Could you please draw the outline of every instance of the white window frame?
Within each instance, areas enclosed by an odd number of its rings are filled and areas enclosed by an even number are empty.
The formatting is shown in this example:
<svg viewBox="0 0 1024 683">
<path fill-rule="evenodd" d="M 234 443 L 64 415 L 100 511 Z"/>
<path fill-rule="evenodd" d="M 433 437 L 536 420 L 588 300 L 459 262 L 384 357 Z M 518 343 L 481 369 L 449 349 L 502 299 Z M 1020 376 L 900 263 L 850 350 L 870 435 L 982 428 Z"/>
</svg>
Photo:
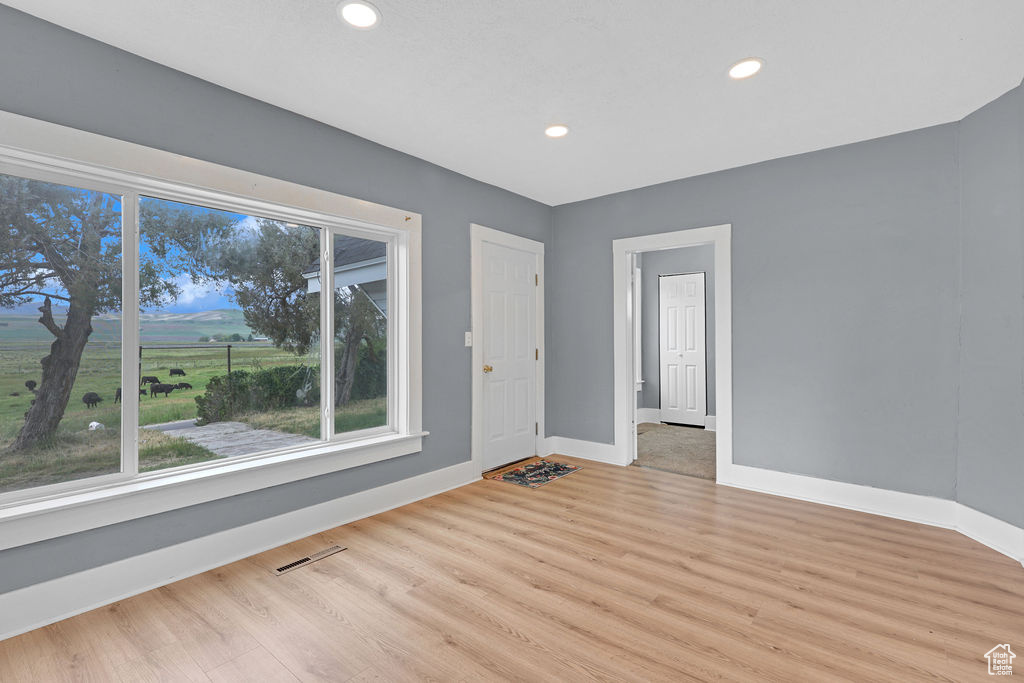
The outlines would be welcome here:
<svg viewBox="0 0 1024 683">
<path fill-rule="evenodd" d="M 321 284 L 323 292 L 333 292 L 333 235 L 337 233 L 387 242 L 388 266 L 388 426 L 334 435 L 333 382 L 321 382 L 324 436 L 330 438 L 317 444 L 138 474 L 135 456 L 138 427 L 138 392 L 122 392 L 122 472 L 0 494 L 0 550 L 422 451 L 422 414 L 421 277 L 421 215 L 414 213 L 240 170 L 0 111 L 0 172 L 122 196 L 123 215 L 122 386 L 137 386 L 139 371 L 134 351 L 138 348 L 138 235 L 136 209 L 141 195 L 321 228 L 322 262 L 327 281 Z M 322 372 L 329 372 L 333 364 L 333 336 L 322 335 Z M 333 296 L 323 295 L 322 320 L 333 320 Z"/>
</svg>

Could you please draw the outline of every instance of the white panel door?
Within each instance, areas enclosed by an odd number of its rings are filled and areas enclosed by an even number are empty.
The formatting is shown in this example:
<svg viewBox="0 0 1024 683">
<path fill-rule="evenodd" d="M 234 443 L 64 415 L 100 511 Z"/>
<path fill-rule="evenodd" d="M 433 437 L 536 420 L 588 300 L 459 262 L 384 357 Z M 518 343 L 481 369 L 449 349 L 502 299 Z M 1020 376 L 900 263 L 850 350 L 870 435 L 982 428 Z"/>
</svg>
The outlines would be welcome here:
<svg viewBox="0 0 1024 683">
<path fill-rule="evenodd" d="M 661 276 L 659 280 L 660 342 L 660 406 L 661 420 L 665 422 L 704 426 L 706 418 L 705 273 L 690 274 Z"/>
<path fill-rule="evenodd" d="M 483 466 L 486 470 L 536 454 L 537 390 L 536 287 L 537 255 L 486 241 L 482 246 L 483 276 L 483 340 L 476 340 L 483 345 L 483 367 L 475 370 L 483 373 Z"/>
</svg>

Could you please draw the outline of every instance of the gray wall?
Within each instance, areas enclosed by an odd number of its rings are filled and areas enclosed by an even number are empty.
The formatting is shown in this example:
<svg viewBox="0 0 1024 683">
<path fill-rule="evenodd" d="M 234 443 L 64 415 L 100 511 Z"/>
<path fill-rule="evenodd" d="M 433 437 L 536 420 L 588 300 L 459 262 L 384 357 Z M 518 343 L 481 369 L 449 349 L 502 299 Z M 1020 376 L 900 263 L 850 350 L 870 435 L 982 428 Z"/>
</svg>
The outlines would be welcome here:
<svg viewBox="0 0 1024 683">
<path fill-rule="evenodd" d="M 613 413 L 611 240 L 619 238 L 727 223 L 733 225 L 734 458 L 741 464 L 947 498 L 954 497 L 959 282 L 957 124 L 950 124 L 556 207 L 547 267 L 549 294 L 547 421 L 548 434 L 607 443 L 613 441 Z M 589 331 L 581 344 L 579 330 Z"/>
<path fill-rule="evenodd" d="M 960 381 L 957 499 L 967 505 L 1020 526 L 1024 526 L 1024 88 L 1019 87 L 963 120 L 960 127 L 962 214 L 961 248 L 962 266 Z"/>
<path fill-rule="evenodd" d="M 645 380 L 638 405 L 645 408 L 660 409 L 660 337 L 659 275 L 705 272 L 707 408 L 708 415 L 715 415 L 715 373 L 714 248 L 710 245 L 642 253 L 641 258 L 642 272 L 641 321 L 642 375 Z"/>
<path fill-rule="evenodd" d="M 425 428 L 431 431 L 423 453 L 44 542 L 0 552 L 0 592 L 105 563 L 467 460 L 470 435 L 470 355 L 461 335 L 469 326 L 469 222 L 477 222 L 547 242 L 547 434 L 604 442 L 612 441 L 611 239 L 729 222 L 733 225 L 733 287 L 735 459 L 742 464 L 960 500 L 1011 522 L 1024 523 L 1020 505 L 1022 332 L 1021 115 L 1019 90 L 966 121 L 551 208 L 130 55 L 0 5 L 0 109 L 423 213 L 424 217 L 424 352 Z M 958 344 L 962 309 L 964 343 Z"/>
<path fill-rule="evenodd" d="M 552 219 L 549 207 L 172 70 L 0 5 L 0 109 L 413 211 L 423 213 L 424 391 L 423 427 L 430 432 L 422 453 L 114 526 L 0 552 L 0 592 L 69 573 L 468 460 L 470 449 L 470 350 L 463 346 L 463 333 L 470 325 L 470 264 L 469 223 L 474 222 L 548 242 Z"/>
</svg>

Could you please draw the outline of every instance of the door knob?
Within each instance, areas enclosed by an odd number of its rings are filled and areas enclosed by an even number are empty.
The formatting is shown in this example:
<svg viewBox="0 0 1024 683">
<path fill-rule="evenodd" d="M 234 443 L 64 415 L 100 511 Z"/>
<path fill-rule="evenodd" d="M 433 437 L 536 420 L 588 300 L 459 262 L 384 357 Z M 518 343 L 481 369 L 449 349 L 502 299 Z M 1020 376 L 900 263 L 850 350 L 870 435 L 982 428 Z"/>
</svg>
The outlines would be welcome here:
<svg viewBox="0 0 1024 683">
<path fill-rule="evenodd" d="M 483 372 L 486 373 L 490 373 L 493 371 L 493 367 L 490 365 L 484 365 L 483 368 Z"/>
</svg>

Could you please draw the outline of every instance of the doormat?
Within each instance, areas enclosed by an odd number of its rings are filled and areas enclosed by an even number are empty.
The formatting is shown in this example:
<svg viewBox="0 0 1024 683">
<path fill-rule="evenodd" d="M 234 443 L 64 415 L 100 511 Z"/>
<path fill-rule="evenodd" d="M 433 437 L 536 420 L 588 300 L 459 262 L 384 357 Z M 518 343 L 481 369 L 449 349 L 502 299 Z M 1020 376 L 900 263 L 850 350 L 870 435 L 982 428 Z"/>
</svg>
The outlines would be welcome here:
<svg viewBox="0 0 1024 683">
<path fill-rule="evenodd" d="M 582 469 L 581 467 L 562 463 L 553 462 L 538 458 L 532 458 L 524 462 L 520 462 L 508 467 L 484 474 L 485 478 L 494 480 L 507 482 L 531 488 L 537 488 L 551 481 L 562 477 Z"/>
</svg>

